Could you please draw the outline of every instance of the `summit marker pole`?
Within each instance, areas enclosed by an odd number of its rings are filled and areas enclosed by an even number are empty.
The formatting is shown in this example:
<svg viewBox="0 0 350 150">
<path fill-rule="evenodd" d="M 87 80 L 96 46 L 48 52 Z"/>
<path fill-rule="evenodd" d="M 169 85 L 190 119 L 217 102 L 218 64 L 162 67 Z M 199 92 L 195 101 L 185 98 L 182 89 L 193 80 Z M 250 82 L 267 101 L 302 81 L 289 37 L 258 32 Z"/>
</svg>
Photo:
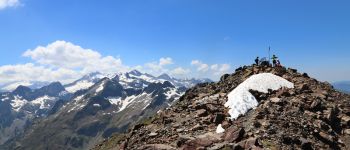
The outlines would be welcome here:
<svg viewBox="0 0 350 150">
<path fill-rule="evenodd" d="M 269 64 L 271 64 L 270 49 L 270 45 L 268 51 Z"/>
</svg>

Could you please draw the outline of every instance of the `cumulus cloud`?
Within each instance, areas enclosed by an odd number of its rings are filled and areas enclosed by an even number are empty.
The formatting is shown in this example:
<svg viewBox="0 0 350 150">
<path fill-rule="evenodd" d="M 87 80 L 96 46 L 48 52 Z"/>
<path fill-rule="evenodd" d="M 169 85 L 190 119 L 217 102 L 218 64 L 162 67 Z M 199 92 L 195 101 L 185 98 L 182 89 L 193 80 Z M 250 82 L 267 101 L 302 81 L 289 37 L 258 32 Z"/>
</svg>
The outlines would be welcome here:
<svg viewBox="0 0 350 150">
<path fill-rule="evenodd" d="M 228 73 L 230 71 L 231 67 L 229 64 L 213 64 L 215 65 L 211 65 L 211 69 L 214 73 L 214 75 L 221 75 L 225 73 Z"/>
<path fill-rule="evenodd" d="M 32 63 L 28 63 L 26 64 L 10 65 L 0 66 L 0 83 L 4 84 L 13 82 L 17 82 L 40 81 L 57 81 L 59 80 L 63 82 L 69 82 L 73 80 L 71 79 L 77 78 L 80 74 L 76 71 L 63 68 L 58 69 L 54 69 L 46 68 L 42 66 L 37 66 Z"/>
<path fill-rule="evenodd" d="M 38 63 L 47 66 L 55 68 L 63 68 L 79 70 L 83 72 L 88 73 L 94 71 L 98 71 L 106 73 L 112 73 L 118 71 L 125 71 L 129 69 L 129 68 L 123 65 L 121 59 L 110 56 L 102 57 L 101 54 L 96 51 L 89 49 L 85 49 L 77 45 L 75 45 L 69 42 L 63 41 L 56 41 L 46 46 L 39 46 L 32 50 L 27 50 L 22 56 L 29 57 Z"/>
<path fill-rule="evenodd" d="M 163 66 L 173 64 L 172 58 L 168 57 L 164 58 L 160 58 L 159 63 L 160 66 Z"/>
<path fill-rule="evenodd" d="M 170 72 L 172 74 L 170 75 L 178 76 L 182 76 L 186 75 L 190 73 L 190 70 L 189 69 L 185 69 L 181 67 L 178 67 L 174 69 Z"/>
<path fill-rule="evenodd" d="M 201 62 L 202 61 L 196 60 L 192 60 L 191 62 L 191 66 L 192 65 L 197 67 L 197 71 L 203 72 L 207 72 L 209 69 L 209 65 Z"/>
<path fill-rule="evenodd" d="M 46 46 L 39 46 L 34 49 L 30 49 L 24 52 L 22 56 L 31 58 L 34 61 L 31 63 L 12 65 L 8 65 L 0 66 L 0 86 L 4 86 L 9 84 L 16 85 L 16 82 L 23 84 L 30 83 L 30 81 L 50 82 L 55 81 L 59 81 L 63 83 L 67 83 L 71 82 L 88 73 L 99 71 L 100 72 L 108 74 L 119 72 L 124 72 L 130 70 L 130 67 L 123 65 L 121 59 L 111 56 L 103 56 L 95 50 L 87 49 L 81 47 L 65 41 L 56 41 Z"/>
<path fill-rule="evenodd" d="M 151 63 L 146 63 L 144 69 L 145 67 L 145 71 L 150 73 L 152 74 L 159 75 L 159 74 L 168 72 L 169 70 L 166 66 L 173 64 L 174 64 L 172 60 L 172 58 L 168 57 L 164 58 L 160 58 L 159 61 L 149 62 Z"/>
<path fill-rule="evenodd" d="M 20 4 L 19 0 L 0 0 L 0 10 L 3 9 L 7 8 L 8 7 L 15 7 L 19 5 L 20 5 Z"/>
<path fill-rule="evenodd" d="M 228 73 L 230 71 L 231 67 L 229 64 L 212 64 L 210 65 L 199 60 L 192 60 L 191 63 L 191 65 L 195 67 L 197 72 L 200 77 L 208 77 L 213 79 L 217 79 L 219 77 L 223 74 Z"/>
</svg>

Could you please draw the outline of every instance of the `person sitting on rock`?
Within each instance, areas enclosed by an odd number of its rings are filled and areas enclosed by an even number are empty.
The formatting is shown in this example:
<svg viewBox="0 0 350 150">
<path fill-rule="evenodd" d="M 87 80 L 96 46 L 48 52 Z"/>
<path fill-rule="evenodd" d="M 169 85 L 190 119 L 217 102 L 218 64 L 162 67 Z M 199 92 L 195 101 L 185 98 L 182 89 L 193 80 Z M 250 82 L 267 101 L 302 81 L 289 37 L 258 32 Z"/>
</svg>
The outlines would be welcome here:
<svg viewBox="0 0 350 150">
<path fill-rule="evenodd" d="M 273 55 L 272 57 L 273 67 L 276 67 L 277 62 L 278 58 L 278 57 L 275 56 L 277 55 Z"/>
<path fill-rule="evenodd" d="M 259 57 L 256 57 L 255 62 L 258 67 L 259 64 Z"/>
<path fill-rule="evenodd" d="M 277 59 L 276 62 L 276 66 L 281 67 L 282 67 L 282 66 L 279 59 Z"/>
</svg>

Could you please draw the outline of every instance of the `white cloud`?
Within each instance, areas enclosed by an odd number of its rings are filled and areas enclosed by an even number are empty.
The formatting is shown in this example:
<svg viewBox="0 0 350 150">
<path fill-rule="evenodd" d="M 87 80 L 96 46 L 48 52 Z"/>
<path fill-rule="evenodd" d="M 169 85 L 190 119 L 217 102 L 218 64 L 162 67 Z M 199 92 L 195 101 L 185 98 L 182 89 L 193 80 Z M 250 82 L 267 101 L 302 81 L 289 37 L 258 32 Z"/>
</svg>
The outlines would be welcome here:
<svg viewBox="0 0 350 150">
<path fill-rule="evenodd" d="M 219 67 L 219 65 L 217 64 L 213 64 L 215 65 L 211 65 L 211 69 L 213 70 L 217 70 Z"/>
<path fill-rule="evenodd" d="M 160 66 L 163 66 L 173 64 L 172 58 L 168 57 L 164 58 L 160 58 L 159 63 Z"/>
<path fill-rule="evenodd" d="M 63 83 L 67 83 L 71 82 L 88 73 L 97 71 L 110 74 L 110 73 L 123 72 L 130 70 L 130 67 L 123 65 L 120 58 L 116 58 L 112 56 L 107 56 L 103 57 L 101 54 L 96 51 L 89 49 L 85 49 L 81 47 L 65 41 L 56 41 L 46 46 L 39 46 L 32 50 L 28 50 L 22 54 L 25 57 L 29 57 L 35 62 L 31 63 L 21 64 L 0 66 L 0 86 L 11 84 L 18 82 L 23 83 L 28 83 L 32 81 L 50 82 L 55 81 L 59 81 Z"/>
<path fill-rule="evenodd" d="M 117 71 L 125 71 L 129 69 L 129 68 L 123 65 L 121 59 L 110 56 L 102 57 L 101 54 L 96 51 L 89 49 L 85 49 L 77 45 L 75 45 L 69 42 L 63 41 L 56 41 L 46 46 L 39 46 L 33 50 L 27 50 L 23 55 L 23 56 L 32 58 L 33 60 L 42 65 L 56 68 L 60 68 L 77 69 L 83 72 L 88 73 L 94 71 L 98 71 L 106 73 L 113 73 Z"/>
<path fill-rule="evenodd" d="M 58 69 L 54 69 L 46 68 L 42 66 L 37 66 L 31 63 L 30 63 L 25 64 L 11 65 L 0 66 L 0 83 L 5 84 L 13 82 L 26 81 L 56 81 L 69 82 L 76 78 L 80 75 L 78 72 L 71 70 L 62 68 Z"/>
<path fill-rule="evenodd" d="M 172 74 L 170 75 L 178 76 L 182 76 L 187 75 L 191 72 L 190 71 L 189 69 L 185 69 L 181 67 L 178 67 L 174 69 L 170 72 Z"/>
<path fill-rule="evenodd" d="M 219 69 L 220 72 L 226 72 L 230 70 L 231 66 L 228 64 L 221 64 L 221 67 Z"/>
<path fill-rule="evenodd" d="M 159 61 L 152 62 L 148 63 L 146 63 L 144 69 L 145 67 L 145 71 L 155 75 L 159 75 L 159 74 L 168 72 L 170 70 L 165 67 L 172 64 L 174 64 L 172 60 L 172 58 L 168 57 L 165 58 L 160 58 Z"/>
<path fill-rule="evenodd" d="M 196 60 L 192 60 L 191 65 L 196 66 L 197 67 L 197 71 L 203 72 L 207 72 L 209 69 L 209 65 L 201 62 L 202 61 Z"/>
<path fill-rule="evenodd" d="M 216 75 L 221 75 L 229 72 L 231 68 L 232 67 L 228 64 L 213 64 L 215 65 L 211 65 L 211 69 L 215 76 Z"/>
<path fill-rule="evenodd" d="M 19 5 L 20 5 L 20 4 L 19 0 L 0 0 L 0 10 L 3 9 L 7 8 L 8 7 L 15 7 Z"/>
<path fill-rule="evenodd" d="M 219 78 L 222 75 L 229 72 L 231 68 L 232 67 L 228 64 L 208 64 L 203 62 L 199 60 L 192 60 L 191 63 L 191 65 L 195 67 L 197 72 L 192 73 L 197 77 L 206 78 L 210 78 L 215 80 Z"/>
</svg>

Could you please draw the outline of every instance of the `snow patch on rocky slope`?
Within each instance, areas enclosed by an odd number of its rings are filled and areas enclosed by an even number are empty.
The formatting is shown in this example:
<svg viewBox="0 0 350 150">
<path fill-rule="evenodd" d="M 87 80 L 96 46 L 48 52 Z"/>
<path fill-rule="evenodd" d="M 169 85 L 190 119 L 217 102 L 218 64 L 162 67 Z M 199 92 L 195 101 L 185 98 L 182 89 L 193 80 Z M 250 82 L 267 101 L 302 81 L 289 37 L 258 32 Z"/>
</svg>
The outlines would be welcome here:
<svg viewBox="0 0 350 150">
<path fill-rule="evenodd" d="M 273 90 L 277 90 L 283 87 L 290 88 L 294 88 L 294 84 L 281 77 L 275 75 L 270 73 L 263 73 L 259 74 L 253 75 L 247 79 L 228 94 L 228 100 L 225 104 L 225 107 L 229 107 L 230 108 L 229 113 L 231 117 L 231 119 L 236 119 L 240 115 L 244 114 L 249 110 L 258 106 L 258 102 L 254 96 L 249 92 L 249 90 L 260 91 L 258 92 L 268 93 L 269 89 Z"/>
</svg>

